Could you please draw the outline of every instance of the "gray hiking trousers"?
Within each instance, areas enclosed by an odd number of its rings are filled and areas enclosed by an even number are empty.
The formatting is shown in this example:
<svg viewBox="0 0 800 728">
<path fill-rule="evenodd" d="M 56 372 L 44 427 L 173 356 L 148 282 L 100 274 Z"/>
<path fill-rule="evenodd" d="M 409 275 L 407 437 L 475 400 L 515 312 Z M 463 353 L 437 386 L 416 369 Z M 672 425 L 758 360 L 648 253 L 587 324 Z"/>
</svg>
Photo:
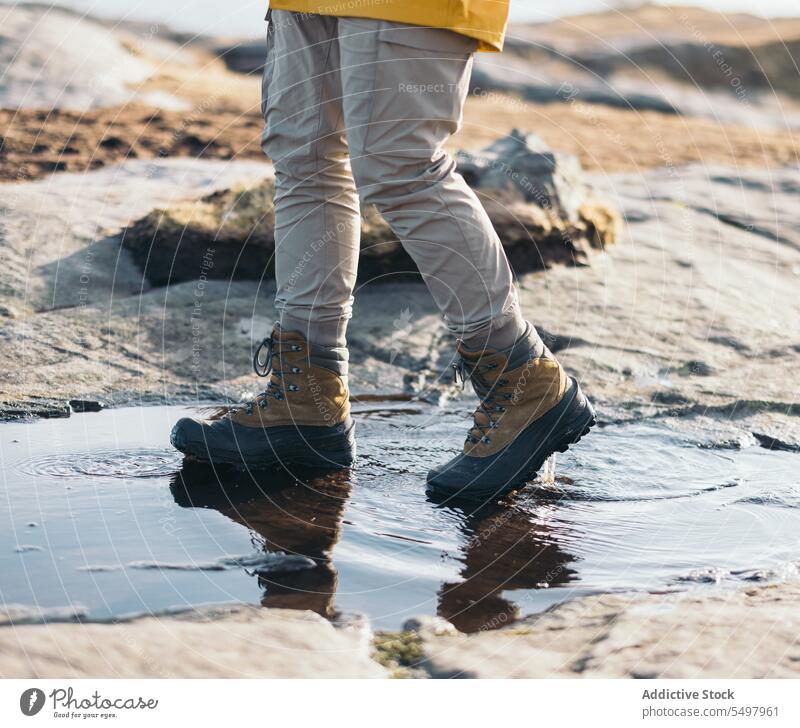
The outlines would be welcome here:
<svg viewBox="0 0 800 728">
<path fill-rule="evenodd" d="M 351 315 L 360 241 L 360 204 L 374 204 L 415 262 L 450 330 L 468 342 L 509 346 L 525 329 L 510 268 L 499 240 L 482 205 L 460 175 L 443 145 L 460 126 L 476 41 L 451 31 L 375 20 L 272 11 L 268 31 L 268 50 L 263 80 L 264 150 L 273 161 L 275 170 L 276 304 L 283 327 L 303 332 L 313 342 L 322 346 L 343 346 L 346 324 Z"/>
</svg>

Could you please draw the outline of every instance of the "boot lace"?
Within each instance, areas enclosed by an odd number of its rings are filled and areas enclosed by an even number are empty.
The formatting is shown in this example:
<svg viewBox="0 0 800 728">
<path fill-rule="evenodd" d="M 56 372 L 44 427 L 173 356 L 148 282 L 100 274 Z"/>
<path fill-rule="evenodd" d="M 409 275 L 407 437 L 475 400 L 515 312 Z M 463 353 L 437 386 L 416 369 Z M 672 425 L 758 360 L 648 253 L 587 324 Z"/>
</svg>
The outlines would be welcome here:
<svg viewBox="0 0 800 728">
<path fill-rule="evenodd" d="M 455 380 L 461 383 L 463 390 L 467 380 L 470 380 L 476 393 L 481 400 L 473 415 L 473 425 L 466 438 L 468 444 L 476 444 L 480 442 L 488 445 L 491 441 L 490 431 L 496 428 L 499 416 L 506 412 L 507 407 L 498 402 L 512 400 L 514 396 L 513 392 L 502 389 L 508 384 L 507 380 L 500 377 L 493 382 L 489 381 L 485 376 L 488 372 L 497 368 L 497 362 L 481 363 L 482 362 L 471 363 L 460 357 L 453 365 Z"/>
<path fill-rule="evenodd" d="M 282 356 L 286 352 L 297 352 L 302 351 L 302 347 L 294 343 L 277 340 L 271 335 L 262 340 L 254 353 L 253 366 L 255 373 L 260 377 L 270 377 L 265 390 L 247 405 L 247 413 L 252 415 L 255 405 L 262 409 L 267 407 L 270 399 L 279 400 L 284 400 L 284 391 L 299 391 L 299 385 L 292 383 L 283 386 L 283 378 L 284 374 Z M 292 366 L 291 373 L 302 373 L 302 369 L 296 366 Z"/>
</svg>

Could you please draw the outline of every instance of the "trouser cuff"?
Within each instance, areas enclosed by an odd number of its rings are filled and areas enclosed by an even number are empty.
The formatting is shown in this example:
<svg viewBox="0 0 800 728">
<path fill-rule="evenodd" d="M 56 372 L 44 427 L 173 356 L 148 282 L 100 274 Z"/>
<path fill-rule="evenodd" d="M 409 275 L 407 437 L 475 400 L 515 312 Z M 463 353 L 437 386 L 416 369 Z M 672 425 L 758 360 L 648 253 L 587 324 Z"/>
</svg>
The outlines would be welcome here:
<svg viewBox="0 0 800 728">
<path fill-rule="evenodd" d="M 528 325 L 516 306 L 513 311 L 492 322 L 486 327 L 461 338 L 464 347 L 473 351 L 487 349 L 505 350 L 512 346 L 521 336 L 525 335 Z"/>
<path fill-rule="evenodd" d="M 300 332 L 309 343 L 310 358 L 312 363 L 332 370 L 343 376 L 347 375 L 349 354 L 346 345 L 346 335 L 347 319 L 342 319 L 330 321 L 308 320 L 282 313 L 279 317 L 278 323 L 281 329 Z"/>
</svg>

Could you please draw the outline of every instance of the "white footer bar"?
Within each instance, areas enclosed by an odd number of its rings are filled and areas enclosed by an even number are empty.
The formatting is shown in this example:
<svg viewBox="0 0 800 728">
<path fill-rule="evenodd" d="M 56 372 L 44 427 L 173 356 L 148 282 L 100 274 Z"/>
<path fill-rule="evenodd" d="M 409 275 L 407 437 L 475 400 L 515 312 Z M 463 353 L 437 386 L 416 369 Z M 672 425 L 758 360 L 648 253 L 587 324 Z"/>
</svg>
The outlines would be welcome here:
<svg viewBox="0 0 800 728">
<path fill-rule="evenodd" d="M 797 683 L 791 680 L 435 680 L 126 680 L 27 680 L 7 679 L 0 681 L 0 727 L 58 724 L 205 726 L 337 726 L 380 728 L 477 727 L 486 728 L 530 726 L 659 725 L 800 726 L 800 700 Z"/>
</svg>

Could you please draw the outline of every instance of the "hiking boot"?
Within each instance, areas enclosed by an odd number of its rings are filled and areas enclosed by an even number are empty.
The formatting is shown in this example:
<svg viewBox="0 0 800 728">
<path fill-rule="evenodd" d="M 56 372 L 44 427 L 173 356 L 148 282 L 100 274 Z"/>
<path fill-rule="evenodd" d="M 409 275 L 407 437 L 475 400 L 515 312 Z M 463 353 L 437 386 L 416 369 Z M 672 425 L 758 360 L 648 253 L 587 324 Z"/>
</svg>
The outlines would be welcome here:
<svg viewBox="0 0 800 728">
<path fill-rule="evenodd" d="M 462 452 L 448 462 L 431 470 L 428 475 L 428 492 L 437 497 L 450 496 L 484 500 L 497 497 L 517 488 L 534 477 L 547 458 L 556 451 L 563 452 L 587 433 L 596 420 L 595 412 L 575 380 L 568 376 L 529 324 L 526 332 L 510 349 L 470 352 L 459 345 L 456 375 L 463 383 L 468 377 L 481 401 L 473 416 L 473 426 L 469 432 Z"/>
<path fill-rule="evenodd" d="M 298 331 L 283 331 L 277 324 L 270 337 L 261 342 L 254 356 L 254 367 L 258 375 L 269 378 L 266 389 L 252 401 L 216 419 L 204 420 L 189 417 L 179 420 L 173 428 L 170 438 L 173 447 L 195 459 L 216 464 L 228 464 L 244 468 L 262 468 L 277 465 L 300 464 L 311 467 L 339 468 L 351 465 L 355 456 L 354 424 L 351 419 L 344 362 L 329 358 L 330 354 L 317 352 Z"/>
</svg>

